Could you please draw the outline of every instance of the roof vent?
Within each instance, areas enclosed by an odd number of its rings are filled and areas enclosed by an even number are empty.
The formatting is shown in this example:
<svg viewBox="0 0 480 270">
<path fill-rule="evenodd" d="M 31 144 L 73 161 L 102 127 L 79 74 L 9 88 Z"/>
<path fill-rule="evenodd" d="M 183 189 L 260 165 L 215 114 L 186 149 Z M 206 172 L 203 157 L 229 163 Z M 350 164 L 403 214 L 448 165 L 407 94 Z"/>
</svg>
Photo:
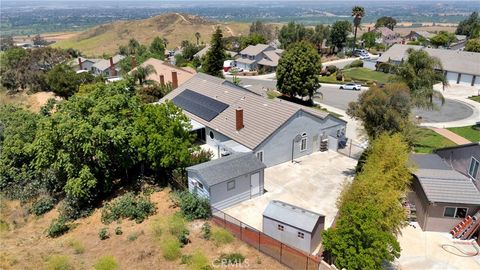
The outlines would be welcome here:
<svg viewBox="0 0 480 270">
<path fill-rule="evenodd" d="M 262 105 L 265 106 L 265 107 L 269 105 L 265 103 Z"/>
</svg>

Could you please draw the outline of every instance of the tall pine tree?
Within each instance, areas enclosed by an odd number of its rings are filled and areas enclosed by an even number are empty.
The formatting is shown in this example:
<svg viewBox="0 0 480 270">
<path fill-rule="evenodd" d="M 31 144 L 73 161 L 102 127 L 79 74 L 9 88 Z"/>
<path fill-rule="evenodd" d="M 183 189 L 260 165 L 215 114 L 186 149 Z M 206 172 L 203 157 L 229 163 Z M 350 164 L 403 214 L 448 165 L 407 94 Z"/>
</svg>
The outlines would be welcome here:
<svg viewBox="0 0 480 270">
<path fill-rule="evenodd" d="M 225 50 L 222 39 L 223 35 L 221 29 L 217 28 L 215 32 L 212 36 L 211 42 L 211 46 L 207 53 L 206 52 L 205 58 L 203 64 L 203 71 L 208 74 L 214 76 L 223 78 L 223 74 L 222 70 L 223 68 L 223 64 L 226 58 Z"/>
</svg>

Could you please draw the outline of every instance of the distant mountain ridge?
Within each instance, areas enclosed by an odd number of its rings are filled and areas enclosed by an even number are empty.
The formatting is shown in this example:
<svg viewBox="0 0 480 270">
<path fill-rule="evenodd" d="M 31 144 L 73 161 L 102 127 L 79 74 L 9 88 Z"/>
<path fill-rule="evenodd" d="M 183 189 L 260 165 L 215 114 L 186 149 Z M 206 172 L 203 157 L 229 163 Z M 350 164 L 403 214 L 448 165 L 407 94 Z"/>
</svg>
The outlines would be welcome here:
<svg viewBox="0 0 480 270">
<path fill-rule="evenodd" d="M 208 43 L 212 34 L 217 27 L 220 27 L 223 31 L 224 36 L 228 36 L 247 35 L 249 30 L 249 23 L 222 23 L 205 19 L 201 17 L 183 13 L 167 13 L 150 18 L 141 20 L 118 21 L 97 26 L 77 34 L 68 39 L 61 41 L 54 45 L 63 48 L 74 48 L 79 50 L 84 54 L 88 56 L 100 56 L 103 54 L 111 54 L 115 53 L 120 45 L 126 45 L 131 38 L 135 38 L 142 44 L 149 44 L 155 37 L 159 36 L 166 39 L 168 43 L 167 48 L 171 49 L 180 45 L 181 41 L 186 40 L 196 42 L 195 33 L 199 32 L 201 36 L 200 42 Z"/>
</svg>

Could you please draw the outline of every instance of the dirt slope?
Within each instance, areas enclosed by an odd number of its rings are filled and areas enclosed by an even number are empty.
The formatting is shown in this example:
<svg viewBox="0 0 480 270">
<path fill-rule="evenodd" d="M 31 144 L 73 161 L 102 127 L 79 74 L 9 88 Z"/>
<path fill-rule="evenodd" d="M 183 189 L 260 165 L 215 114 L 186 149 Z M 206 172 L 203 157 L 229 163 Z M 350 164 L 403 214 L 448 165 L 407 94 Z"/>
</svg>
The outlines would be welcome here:
<svg viewBox="0 0 480 270">
<path fill-rule="evenodd" d="M 127 44 L 129 39 L 134 38 L 143 44 L 150 43 L 155 37 L 159 36 L 168 40 L 168 49 L 177 47 L 184 40 L 189 40 L 196 43 L 195 33 L 198 32 L 201 34 L 200 42 L 208 43 L 213 32 L 217 26 L 223 30 L 224 36 L 241 35 L 248 34 L 249 28 L 249 23 L 223 23 L 210 21 L 200 17 L 187 14 L 173 13 L 169 13 L 142 20 L 119 21 L 94 27 L 85 31 L 75 35 L 54 45 L 63 48 L 73 48 L 81 50 L 85 55 L 92 56 L 99 56 L 104 53 L 111 54 L 117 50 L 118 46 Z"/>
</svg>

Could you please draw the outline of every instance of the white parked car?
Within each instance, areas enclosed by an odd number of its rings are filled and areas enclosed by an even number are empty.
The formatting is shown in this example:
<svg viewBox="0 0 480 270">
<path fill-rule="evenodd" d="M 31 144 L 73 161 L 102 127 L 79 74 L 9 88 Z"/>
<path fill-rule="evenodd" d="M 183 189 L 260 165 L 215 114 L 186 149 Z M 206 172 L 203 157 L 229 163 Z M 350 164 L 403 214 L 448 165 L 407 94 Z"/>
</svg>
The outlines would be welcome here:
<svg viewBox="0 0 480 270">
<path fill-rule="evenodd" d="M 357 91 L 361 90 L 361 85 L 354 83 L 345 83 L 347 84 L 340 85 L 340 89 L 345 90 L 359 90 Z"/>
<path fill-rule="evenodd" d="M 366 54 L 362 54 L 360 55 L 360 59 L 363 60 L 370 59 L 370 56 L 367 52 Z"/>
</svg>

